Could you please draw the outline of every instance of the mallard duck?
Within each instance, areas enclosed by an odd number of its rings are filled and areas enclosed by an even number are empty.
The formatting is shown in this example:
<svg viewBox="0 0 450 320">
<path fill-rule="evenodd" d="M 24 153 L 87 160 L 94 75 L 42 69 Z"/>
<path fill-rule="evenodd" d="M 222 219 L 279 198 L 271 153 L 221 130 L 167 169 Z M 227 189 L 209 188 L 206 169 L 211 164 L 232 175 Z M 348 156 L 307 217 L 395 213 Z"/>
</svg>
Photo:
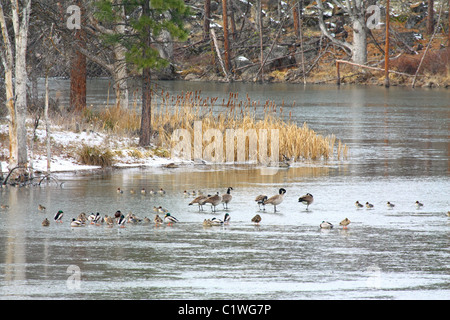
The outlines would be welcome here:
<svg viewBox="0 0 450 320">
<path fill-rule="evenodd" d="M 346 218 L 340 222 L 340 225 L 343 226 L 344 229 L 347 229 L 347 227 L 350 223 L 351 221 L 347 218 Z"/>
<path fill-rule="evenodd" d="M 0 206 L 1 209 L 5 209 L 4 210 L 9 208 L 9 205 L 3 204 Z"/>
<path fill-rule="evenodd" d="M 147 225 L 151 222 L 149 218 L 148 217 L 144 217 L 143 219 L 143 223 L 146 225 Z"/>
<path fill-rule="evenodd" d="M 55 222 L 63 223 L 62 222 L 63 212 L 64 211 L 60 210 L 55 214 L 54 218 Z"/>
<path fill-rule="evenodd" d="M 219 194 L 219 192 L 217 192 L 217 194 L 213 196 L 211 196 L 204 200 L 204 203 L 210 203 L 212 211 L 216 211 L 215 209 L 217 205 L 221 202 L 221 198 Z"/>
<path fill-rule="evenodd" d="M 265 206 L 264 201 L 268 199 L 269 198 L 265 195 L 258 195 L 255 199 L 255 203 L 256 201 L 259 207 L 259 209 L 261 209 L 261 205 L 263 205 L 263 209 L 265 212 Z"/>
<path fill-rule="evenodd" d="M 85 225 L 80 221 L 74 218 L 73 218 L 70 225 L 72 227 L 81 227 Z"/>
<path fill-rule="evenodd" d="M 83 212 L 79 214 L 77 218 L 77 220 L 81 221 L 81 222 L 85 223 L 87 220 L 86 214 Z"/>
<path fill-rule="evenodd" d="M 42 221 L 42 226 L 49 226 L 50 225 L 50 221 L 46 218 Z"/>
<path fill-rule="evenodd" d="M 99 214 L 98 212 L 97 214 L 91 213 L 87 218 L 87 220 L 91 223 L 89 224 L 94 224 L 96 219 Z"/>
<path fill-rule="evenodd" d="M 312 204 L 314 200 L 313 195 L 309 193 L 306 194 L 300 197 L 298 201 L 306 205 L 308 205 L 307 206 L 306 210 L 308 210 L 310 204 Z"/>
<path fill-rule="evenodd" d="M 417 202 L 416 200 L 415 205 L 417 209 L 421 209 L 424 205 L 418 201 Z"/>
<path fill-rule="evenodd" d="M 117 210 L 114 215 L 115 218 L 118 219 L 120 218 L 122 214 L 120 210 Z"/>
<path fill-rule="evenodd" d="M 221 219 L 214 217 L 211 220 L 211 224 L 214 226 L 218 226 L 223 225 L 223 221 Z"/>
<path fill-rule="evenodd" d="M 172 216 L 171 215 L 170 213 L 166 213 L 164 217 L 164 220 L 167 224 L 168 222 L 168 225 L 172 225 L 174 223 L 178 222 L 178 219 Z"/>
<path fill-rule="evenodd" d="M 222 195 L 222 204 L 223 204 L 225 209 L 228 209 L 228 204 L 232 199 L 231 190 L 233 190 L 233 188 L 228 186 L 227 193 Z"/>
<path fill-rule="evenodd" d="M 119 218 L 118 222 L 118 226 L 122 228 L 125 228 L 125 224 L 127 220 L 126 219 L 124 215 L 122 213 L 121 216 Z"/>
<path fill-rule="evenodd" d="M 448 217 L 450 217 L 450 211 L 448 211 L 447 214 Z"/>
<path fill-rule="evenodd" d="M 357 209 L 363 208 L 363 204 L 361 204 L 358 200 L 357 202 L 356 200 L 355 205 Z"/>
<path fill-rule="evenodd" d="M 366 202 L 365 205 L 367 209 L 373 209 L 374 207 L 374 205 L 368 202 Z"/>
<path fill-rule="evenodd" d="M 46 209 L 46 207 L 40 204 L 38 206 L 38 210 L 41 211 L 45 211 Z"/>
<path fill-rule="evenodd" d="M 396 205 L 388 201 L 387 203 L 387 207 L 390 209 L 393 209 L 395 206 Z"/>
<path fill-rule="evenodd" d="M 272 204 L 274 207 L 274 212 L 276 212 L 276 206 L 282 203 L 283 199 L 284 199 L 284 195 L 286 192 L 286 190 L 284 188 L 280 188 L 279 190 L 279 194 L 271 197 L 263 202 L 263 205 L 270 204 Z"/>
<path fill-rule="evenodd" d="M 319 226 L 321 227 L 319 228 L 325 229 L 329 229 L 333 228 L 333 224 L 330 224 L 332 223 L 326 221 L 322 221 L 322 222 Z"/>
<path fill-rule="evenodd" d="M 224 224 L 229 224 L 231 218 L 229 214 L 227 213 L 225 213 L 224 218 Z"/>
<path fill-rule="evenodd" d="M 211 227 L 212 225 L 212 223 L 210 219 L 204 219 L 203 224 L 204 227 Z"/>
<path fill-rule="evenodd" d="M 97 212 L 95 217 L 93 221 L 96 226 L 97 224 L 97 226 L 101 224 L 104 220 L 98 212 Z"/>
<path fill-rule="evenodd" d="M 199 211 L 203 211 L 203 204 L 205 203 L 204 201 L 209 197 L 204 195 L 200 195 L 197 197 L 189 203 L 189 205 L 193 205 L 193 204 L 197 203 L 199 207 Z"/>
<path fill-rule="evenodd" d="M 260 223 L 262 219 L 260 215 L 258 214 L 254 216 L 251 220 L 251 222 L 256 223 L 254 224 L 258 224 Z"/>
<path fill-rule="evenodd" d="M 163 219 L 158 215 L 156 215 L 154 219 L 155 224 L 156 224 L 158 225 L 163 223 Z"/>
</svg>

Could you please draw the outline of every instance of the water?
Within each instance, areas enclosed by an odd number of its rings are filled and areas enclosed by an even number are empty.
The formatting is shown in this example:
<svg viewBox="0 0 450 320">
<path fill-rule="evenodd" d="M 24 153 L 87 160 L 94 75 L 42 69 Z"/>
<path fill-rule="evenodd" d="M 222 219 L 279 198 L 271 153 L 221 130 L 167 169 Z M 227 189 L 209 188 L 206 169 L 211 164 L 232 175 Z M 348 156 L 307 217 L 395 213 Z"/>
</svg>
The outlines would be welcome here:
<svg viewBox="0 0 450 320">
<path fill-rule="evenodd" d="M 350 147 L 349 159 L 302 163 L 270 174 L 255 166 L 230 165 L 222 166 L 190 165 L 174 169 L 156 168 L 117 170 L 93 174 L 57 175 L 64 183 L 61 189 L 53 183 L 37 188 L 9 188 L 0 190 L 1 203 L 11 207 L 0 211 L 0 298 L 5 299 L 345 299 L 450 299 L 449 234 L 450 221 L 446 214 L 450 210 L 449 139 L 450 97 L 448 91 L 398 88 L 343 87 L 274 85 L 215 84 L 168 82 L 163 84 L 167 90 L 202 90 L 204 95 L 227 97 L 229 91 L 239 91 L 242 98 L 247 90 L 252 99 L 274 99 L 279 105 L 283 102 L 301 124 L 306 121 L 311 128 L 323 134 L 334 134 Z M 88 225 L 82 228 L 71 228 L 68 222 L 82 211 L 112 215 L 117 210 L 127 213 L 131 211 L 140 217 L 154 217 L 153 207 L 162 205 L 181 221 L 173 226 L 129 225 L 124 228 Z M 220 204 L 215 214 L 207 205 L 202 213 L 196 206 L 187 206 L 192 197 L 184 197 L 183 191 L 201 190 L 206 193 L 225 193 L 228 186 L 233 186 L 233 199 L 227 211 Z M 261 212 L 253 199 L 260 193 L 274 195 L 281 186 L 287 190 L 284 202 L 273 212 L 271 205 Z M 217 227 L 202 227 L 203 220 L 214 216 L 222 218 L 226 211 L 231 216 L 230 225 Z M 47 228 L 40 226 L 44 217 L 52 218 L 59 208 L 65 212 L 62 225 L 53 223 Z M 166 189 L 166 196 L 129 194 L 131 188 L 138 189 Z M 307 192 L 312 193 L 316 201 L 307 209 L 297 199 Z M 355 209 L 355 200 L 374 203 L 374 210 Z M 325 219 L 336 226 L 330 230 L 321 230 L 318 226 Z M 347 230 L 339 227 L 339 222 L 346 217 L 352 221 Z M 249 221 L 257 212 L 263 217 L 259 226 Z M 425 206 L 418 211 L 414 205 L 417 199 Z M 38 203 L 47 206 L 46 212 L 37 211 Z M 387 209 L 386 201 L 395 203 L 394 209 Z M 118 186 L 124 190 L 123 194 L 115 193 Z"/>
</svg>

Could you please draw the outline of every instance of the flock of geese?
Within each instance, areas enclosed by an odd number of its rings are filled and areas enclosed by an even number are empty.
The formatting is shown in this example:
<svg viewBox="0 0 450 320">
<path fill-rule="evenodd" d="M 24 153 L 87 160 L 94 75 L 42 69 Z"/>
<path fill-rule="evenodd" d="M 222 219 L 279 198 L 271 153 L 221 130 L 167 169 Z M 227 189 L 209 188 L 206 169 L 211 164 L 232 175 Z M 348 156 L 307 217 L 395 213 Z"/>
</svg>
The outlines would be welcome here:
<svg viewBox="0 0 450 320">
<path fill-rule="evenodd" d="M 132 224 L 141 223 L 148 224 L 152 221 L 146 217 L 142 219 L 138 217 L 131 212 L 125 215 L 118 209 L 113 216 L 106 215 L 102 217 L 99 213 L 87 215 L 84 213 L 80 213 L 77 218 L 72 218 L 71 227 L 81 227 L 87 224 L 100 225 L 105 224 L 110 227 L 117 225 L 120 227 L 124 227 L 126 223 Z M 234 188 L 228 187 L 226 193 L 221 195 L 218 192 L 213 195 L 204 195 L 199 191 L 199 195 L 194 191 L 191 193 L 184 191 L 184 197 L 196 196 L 188 205 L 198 205 L 199 211 L 203 211 L 203 206 L 210 203 L 212 212 L 216 212 L 216 207 L 222 203 L 224 209 L 228 209 L 228 205 L 233 198 L 231 192 Z M 254 200 L 258 205 L 260 210 L 266 211 L 265 205 L 273 205 L 274 212 L 277 212 L 277 206 L 283 202 L 286 193 L 286 189 L 280 188 L 278 194 L 269 197 L 263 194 L 258 195 Z M 154 206 L 153 209 L 156 214 L 153 221 L 157 226 L 165 223 L 169 225 L 179 222 L 177 218 L 171 215 L 170 211 L 160 206 Z M 208 226 L 225 225 L 229 223 L 231 218 L 229 213 L 225 213 L 224 218 L 220 219 L 215 217 L 211 219 L 204 219 L 203 226 Z M 314 201 L 313 194 L 307 193 L 299 198 L 298 201 L 306 206 L 306 211 Z M 368 202 L 364 205 L 356 200 L 355 205 L 357 209 L 361 209 L 365 207 L 368 209 L 374 209 L 374 205 Z M 334 227 L 333 224 L 327 221 L 322 221 L 319 226 L 321 229 L 330 229 Z M 63 211 L 59 210 L 54 217 L 54 223 L 62 223 Z M 347 217 L 338 224 L 346 229 L 351 222 Z M 261 215 L 257 214 L 251 220 L 252 223 L 259 224 L 262 220 Z M 167 193 L 161 188 L 157 191 L 151 190 L 148 194 L 158 194 L 163 195 Z M 46 217 L 42 223 L 43 226 L 50 226 L 50 221 Z M 417 209 L 421 209 L 424 205 L 416 200 L 415 205 Z M 388 201 L 386 206 L 392 210 L 396 205 Z M 37 210 L 42 211 L 46 210 L 45 206 L 39 205 Z M 117 193 L 121 194 L 124 191 L 118 187 Z M 142 187 L 141 194 L 147 194 L 146 190 Z M 134 189 L 131 189 L 129 193 L 134 194 Z M 450 211 L 446 214 L 450 217 Z"/>
</svg>

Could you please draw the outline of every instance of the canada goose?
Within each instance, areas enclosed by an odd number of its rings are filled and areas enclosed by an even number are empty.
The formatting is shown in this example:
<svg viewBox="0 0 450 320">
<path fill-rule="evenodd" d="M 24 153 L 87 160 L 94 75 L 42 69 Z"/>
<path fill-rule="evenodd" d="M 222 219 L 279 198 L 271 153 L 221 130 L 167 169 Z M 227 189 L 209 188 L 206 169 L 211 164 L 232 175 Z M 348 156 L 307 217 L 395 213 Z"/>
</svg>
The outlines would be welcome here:
<svg viewBox="0 0 450 320">
<path fill-rule="evenodd" d="M 396 205 L 388 201 L 387 203 L 387 207 L 390 209 L 394 208 L 395 206 Z"/>
<path fill-rule="evenodd" d="M 221 198 L 219 194 L 219 192 L 217 192 L 217 194 L 213 196 L 211 196 L 204 200 L 204 203 L 210 203 L 212 211 L 216 211 L 215 209 L 217 205 L 221 202 Z"/>
<path fill-rule="evenodd" d="M 41 211 L 45 211 L 46 209 L 46 207 L 40 204 L 38 206 L 38 210 Z"/>
<path fill-rule="evenodd" d="M 263 209 L 265 212 L 265 206 L 264 201 L 268 199 L 269 198 L 265 195 L 258 195 L 255 199 L 255 203 L 256 201 L 259 207 L 260 210 L 262 208 L 259 206 L 263 205 Z"/>
<path fill-rule="evenodd" d="M 264 201 L 263 200 L 263 205 L 270 204 L 272 204 L 274 207 L 274 212 L 276 212 L 276 206 L 282 203 L 283 199 L 284 199 L 284 195 L 286 192 L 287 191 L 283 188 L 280 188 L 279 190 L 279 194 L 277 195 L 275 195 Z"/>
<path fill-rule="evenodd" d="M 193 205 L 193 204 L 197 203 L 199 207 L 199 211 L 203 211 L 203 207 L 204 201 L 209 197 L 204 195 L 200 195 L 197 197 L 189 203 L 189 205 Z"/>
<path fill-rule="evenodd" d="M 358 200 L 357 202 L 356 200 L 355 205 L 357 209 L 363 208 L 363 205 L 361 203 L 360 204 Z"/>
<path fill-rule="evenodd" d="M 344 229 L 347 229 L 347 227 L 350 223 L 351 221 L 347 218 L 346 218 L 340 222 L 340 225 L 342 225 Z"/>
<path fill-rule="evenodd" d="M 415 205 L 417 209 L 421 209 L 423 206 L 423 204 L 418 201 L 417 202 L 416 200 Z"/>
<path fill-rule="evenodd" d="M 70 225 L 72 227 L 81 227 L 85 225 L 81 222 L 81 221 L 74 218 L 73 218 Z"/>
<path fill-rule="evenodd" d="M 306 210 L 308 210 L 309 205 L 313 203 L 314 199 L 312 194 L 308 193 L 300 197 L 298 201 L 306 205 L 308 205 L 307 206 Z"/>
<path fill-rule="evenodd" d="M 228 204 L 232 199 L 231 190 L 233 190 L 232 186 L 227 189 L 227 193 L 222 195 L 222 204 L 223 204 L 225 209 L 228 209 Z"/>
<path fill-rule="evenodd" d="M 50 221 L 46 218 L 42 221 L 42 226 L 49 226 L 50 225 Z"/>
<path fill-rule="evenodd" d="M 373 209 L 374 207 L 374 205 L 369 203 L 370 202 L 366 202 L 365 206 L 366 206 L 367 209 Z"/>
<path fill-rule="evenodd" d="M 55 222 L 59 222 L 62 223 L 63 212 L 64 211 L 60 210 L 55 214 L 54 218 Z"/>
<path fill-rule="evenodd" d="M 322 221 L 321 225 L 320 223 L 320 228 L 325 229 L 329 229 L 333 228 L 333 224 L 330 224 L 332 223 L 326 221 Z"/>
<path fill-rule="evenodd" d="M 168 225 L 172 225 L 174 223 L 178 222 L 178 219 L 172 216 L 171 215 L 170 213 L 166 213 L 165 218 L 164 216 L 164 221 L 168 223 Z"/>
<path fill-rule="evenodd" d="M 251 220 L 251 222 L 256 223 L 254 224 L 258 224 L 260 223 L 262 219 L 260 215 L 258 214 L 254 216 Z"/>
</svg>

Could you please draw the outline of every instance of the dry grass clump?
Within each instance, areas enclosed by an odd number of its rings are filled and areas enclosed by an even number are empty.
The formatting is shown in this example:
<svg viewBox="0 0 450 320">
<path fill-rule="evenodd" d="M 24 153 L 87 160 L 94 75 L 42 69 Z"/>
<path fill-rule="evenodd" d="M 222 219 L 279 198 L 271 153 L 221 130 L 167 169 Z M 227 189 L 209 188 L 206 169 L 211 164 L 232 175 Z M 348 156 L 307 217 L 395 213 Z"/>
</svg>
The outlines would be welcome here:
<svg viewBox="0 0 450 320">
<path fill-rule="evenodd" d="M 228 99 L 222 99 L 221 104 L 217 102 L 218 98 L 202 97 L 200 92 L 187 92 L 176 95 L 172 95 L 162 90 L 158 95 L 154 94 L 152 105 L 152 127 L 158 139 L 155 143 L 157 150 L 167 150 L 158 156 L 168 156 L 167 149 L 173 148 L 176 142 L 172 141 L 172 135 L 176 129 L 185 129 L 190 133 L 192 147 L 194 151 L 194 133 L 196 121 L 201 121 L 202 138 L 210 128 L 221 134 L 223 150 L 224 160 L 226 153 L 226 134 L 228 129 L 237 130 L 241 129 L 246 133 L 255 132 L 258 138 L 261 130 L 267 130 L 267 152 L 270 153 L 271 137 L 271 129 L 277 129 L 279 136 L 279 159 L 288 158 L 293 161 L 304 160 L 314 160 L 347 157 L 348 148 L 333 136 L 325 137 L 316 133 L 305 124 L 299 126 L 290 119 L 284 120 L 283 106 L 279 107 L 270 101 L 266 101 L 265 106 L 260 106 L 259 102 L 251 101 L 248 95 L 244 101 L 238 100 L 238 93 L 230 93 Z M 140 128 L 140 117 L 135 106 L 131 110 L 118 107 L 108 108 L 96 114 L 89 114 L 90 120 L 95 122 L 99 126 L 116 134 L 125 133 L 137 133 Z M 238 145 L 234 142 L 234 161 L 237 161 Z M 203 150 L 212 142 L 203 138 L 202 144 Z M 244 143 L 248 153 L 250 144 L 254 142 L 247 138 Z M 259 119 L 257 113 L 263 107 L 263 111 Z M 141 158 L 141 154 L 134 154 L 137 158 Z M 245 161 L 250 159 L 247 153 Z M 260 149 L 258 144 L 258 154 Z"/>
<path fill-rule="evenodd" d="M 114 161 L 114 153 L 108 149 L 100 148 L 99 147 L 86 145 L 84 143 L 77 152 L 79 159 L 81 163 L 87 165 L 91 165 L 105 167 L 109 167 L 113 165 Z"/>
</svg>

